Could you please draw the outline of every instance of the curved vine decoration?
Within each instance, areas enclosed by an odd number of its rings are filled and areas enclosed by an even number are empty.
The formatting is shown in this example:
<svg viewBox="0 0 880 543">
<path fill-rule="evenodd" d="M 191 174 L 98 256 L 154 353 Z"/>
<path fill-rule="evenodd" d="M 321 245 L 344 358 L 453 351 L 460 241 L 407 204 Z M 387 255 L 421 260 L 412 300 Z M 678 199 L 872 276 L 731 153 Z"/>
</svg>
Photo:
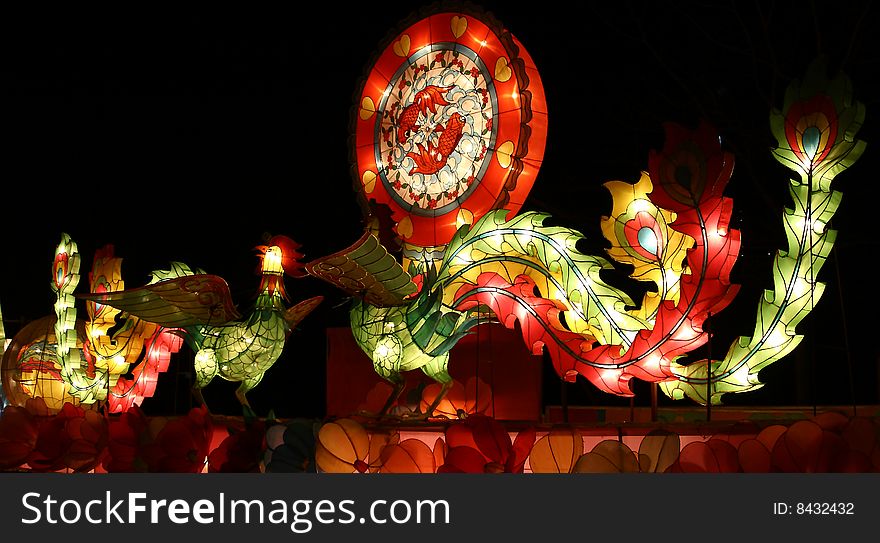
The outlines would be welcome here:
<svg viewBox="0 0 880 543">
<path fill-rule="evenodd" d="M 759 302 L 755 330 L 751 337 L 738 337 L 721 360 L 701 360 L 685 366 L 675 364 L 672 369 L 678 379 L 661 384 L 665 393 L 675 399 L 687 397 L 699 402 L 721 403 L 722 394 L 744 392 L 761 388 L 758 372 L 791 352 L 804 337 L 796 332 L 797 326 L 813 309 L 824 291 L 824 284 L 815 280 L 832 249 L 837 233 L 827 226 L 838 208 L 842 195 L 830 188 L 833 179 L 857 160 L 865 148 L 865 142 L 854 139 L 865 117 L 865 107 L 859 102 L 853 103 L 849 80 L 843 73 L 828 81 L 824 62 L 812 64 L 802 83 L 795 81 L 787 89 L 783 110 L 770 112 L 771 129 L 779 145 L 773 151 L 774 158 L 796 174 L 788 186 L 794 206 L 784 210 L 783 217 L 788 247 L 777 252 L 773 262 L 774 290 L 766 290 Z"/>
<path fill-rule="evenodd" d="M 599 273 L 604 269 L 612 269 L 611 263 L 600 257 L 580 253 L 575 246 L 583 237 L 581 233 L 570 228 L 543 225 L 549 215 L 536 212 L 527 212 L 506 221 L 506 211 L 500 210 L 490 213 L 471 227 L 462 227 L 448 246 L 438 272 L 438 279 L 446 293 L 444 301 L 451 307 L 460 307 L 466 293 L 459 290 L 469 285 L 478 285 L 476 278 L 491 270 L 512 285 L 518 276 L 528 277 L 538 289 L 537 297 L 563 301 L 566 305 L 565 320 L 569 330 L 590 342 L 630 344 L 638 331 L 649 326 L 649 321 L 627 313 L 626 307 L 635 305 L 627 294 L 606 283 Z"/>
<path fill-rule="evenodd" d="M 77 312 L 73 294 L 80 281 L 80 257 L 77 244 L 65 232 L 57 248 L 53 266 L 53 281 L 51 285 L 56 297 L 54 308 L 56 319 L 54 327 L 57 344 L 56 349 L 56 359 L 60 367 L 61 378 L 67 385 L 68 393 L 87 404 L 105 400 L 110 387 L 116 384 L 112 377 L 109 365 L 111 361 L 102 358 L 98 361 L 85 355 L 76 330 Z"/>
<path fill-rule="evenodd" d="M 631 396 L 629 381 L 633 377 L 655 382 L 671 378 L 670 360 L 706 343 L 708 336 L 701 326 L 708 315 L 726 308 L 738 290 L 728 279 L 739 250 L 739 232 L 728 227 L 733 203 L 722 195 L 733 168 L 733 156 L 722 151 L 715 131 L 705 123 L 693 132 L 675 125 L 667 125 L 667 141 L 662 153 L 652 153 L 649 161 L 652 179 L 658 180 L 650 196 L 655 204 L 677 215 L 669 226 L 679 234 L 675 242 L 684 246 L 686 237 L 697 240 L 687 252 L 688 273 L 681 274 L 676 299 L 664 299 L 659 304 L 654 321 L 642 320 L 623 310 L 625 295 L 603 283 L 599 277 L 600 258 L 581 255 L 574 249 L 575 234 L 567 229 L 545 227 L 535 214 L 525 214 L 506 223 L 487 225 L 484 219 L 469 230 L 462 229 L 450 245 L 440 275 L 457 260 L 467 266 L 461 247 L 473 246 L 482 254 L 504 253 L 519 265 L 523 255 L 530 256 L 530 266 L 546 277 L 551 288 L 543 291 L 529 273 L 517 273 L 511 280 L 495 272 L 480 273 L 474 282 L 457 288 L 452 307 L 464 311 L 485 304 L 509 328 L 518 320 L 527 344 L 536 352 L 547 346 L 558 375 L 573 381 L 579 373 L 605 392 Z M 636 230 L 630 250 L 645 259 L 659 252 L 657 230 L 647 225 Z M 658 274 L 683 269 L 674 259 L 655 267 Z M 449 276 L 453 282 L 464 276 L 459 270 Z M 589 326 L 570 325 L 580 318 Z M 567 245 L 554 238 L 561 235 Z M 531 230 L 518 227 L 529 223 Z M 592 345 L 593 338 L 601 345 Z"/>
</svg>

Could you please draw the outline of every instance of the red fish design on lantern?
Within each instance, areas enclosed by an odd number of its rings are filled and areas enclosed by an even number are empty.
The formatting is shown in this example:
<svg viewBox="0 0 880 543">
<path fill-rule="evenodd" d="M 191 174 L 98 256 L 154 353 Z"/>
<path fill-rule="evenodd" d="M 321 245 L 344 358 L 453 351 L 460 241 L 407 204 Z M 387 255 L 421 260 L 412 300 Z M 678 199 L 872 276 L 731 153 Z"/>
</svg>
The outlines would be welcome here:
<svg viewBox="0 0 880 543">
<path fill-rule="evenodd" d="M 463 130 L 466 125 L 466 118 L 459 113 L 455 113 L 450 118 L 446 125 L 438 125 L 433 132 L 441 132 L 436 146 L 429 141 L 427 147 L 421 144 L 417 144 L 419 152 L 410 152 L 405 155 L 415 161 L 415 165 L 409 172 L 410 176 L 416 173 L 428 175 L 436 173 L 446 165 L 448 158 L 457 146 L 462 136 Z"/>
<path fill-rule="evenodd" d="M 418 130 L 420 126 L 418 122 L 420 115 L 428 116 L 428 110 L 433 114 L 436 114 L 438 106 L 445 106 L 450 104 L 445 98 L 445 94 L 453 87 L 439 87 L 431 85 L 420 91 L 415 96 L 412 103 L 404 108 L 399 118 L 399 125 L 397 131 L 397 137 L 398 143 L 402 144 L 406 142 L 410 135 L 414 130 Z"/>
</svg>

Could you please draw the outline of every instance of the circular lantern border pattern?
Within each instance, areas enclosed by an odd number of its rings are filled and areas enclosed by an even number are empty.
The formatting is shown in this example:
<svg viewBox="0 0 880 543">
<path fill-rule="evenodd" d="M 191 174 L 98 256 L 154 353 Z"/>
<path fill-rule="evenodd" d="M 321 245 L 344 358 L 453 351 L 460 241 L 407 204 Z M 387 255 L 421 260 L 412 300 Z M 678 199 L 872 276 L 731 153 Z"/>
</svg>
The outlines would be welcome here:
<svg viewBox="0 0 880 543">
<path fill-rule="evenodd" d="M 516 213 L 523 204 L 533 184 L 543 158 L 547 132 L 547 109 L 543 86 L 534 62 L 520 42 L 488 14 L 441 12 L 404 26 L 376 56 L 359 92 L 352 122 L 354 127 L 355 187 L 366 200 L 389 206 L 397 236 L 410 247 L 440 247 L 449 242 L 461 224 L 472 223 L 491 210 L 503 208 Z M 464 74 L 449 86 L 424 87 L 430 79 L 453 61 Z M 481 110 L 458 109 L 451 100 L 473 90 L 486 97 Z M 486 144 L 486 151 L 466 154 L 452 126 Z M 449 175 L 459 174 L 467 168 L 471 164 L 471 180 L 454 178 L 455 191 L 436 194 L 440 175 L 447 176 L 444 186 L 450 186 Z M 423 190 L 400 186 L 400 172 L 404 183 L 415 179 Z M 421 145 L 407 140 L 419 128 Z M 456 82 L 473 80 L 472 88 L 459 88 Z M 433 183 L 435 199 L 425 193 L 425 186 Z M 388 155 L 395 153 L 393 168 L 389 169 Z M 410 118 L 404 121 L 404 113 L 409 105 Z M 475 117 L 456 116 L 460 110 Z M 471 135 L 475 126 L 480 133 Z M 417 79 L 412 75 L 426 72 Z"/>
</svg>

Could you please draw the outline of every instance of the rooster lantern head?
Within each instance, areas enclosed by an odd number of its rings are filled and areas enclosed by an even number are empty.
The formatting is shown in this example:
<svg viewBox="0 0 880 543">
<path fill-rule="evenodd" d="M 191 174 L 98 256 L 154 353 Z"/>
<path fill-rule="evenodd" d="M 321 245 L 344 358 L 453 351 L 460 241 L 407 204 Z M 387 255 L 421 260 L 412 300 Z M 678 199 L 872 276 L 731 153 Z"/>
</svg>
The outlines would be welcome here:
<svg viewBox="0 0 880 543">
<path fill-rule="evenodd" d="M 285 273 L 293 277 L 305 277 L 304 265 L 299 261 L 304 255 L 297 250 L 302 246 L 290 238 L 282 235 L 277 235 L 269 238 L 266 245 L 261 245 L 254 248 L 259 251 L 260 265 L 259 272 L 262 276 L 260 290 L 269 289 L 271 295 L 277 289 L 286 300 L 286 296 L 281 277 Z"/>
</svg>

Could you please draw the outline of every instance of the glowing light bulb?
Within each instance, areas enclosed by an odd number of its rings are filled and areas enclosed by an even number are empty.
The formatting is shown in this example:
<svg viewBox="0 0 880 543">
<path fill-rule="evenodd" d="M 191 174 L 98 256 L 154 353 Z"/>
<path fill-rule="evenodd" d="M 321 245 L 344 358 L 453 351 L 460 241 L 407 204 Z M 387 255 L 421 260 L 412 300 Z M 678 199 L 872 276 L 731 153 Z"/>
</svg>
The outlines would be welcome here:
<svg viewBox="0 0 880 543">
<path fill-rule="evenodd" d="M 678 272 L 668 268 L 663 271 L 664 276 L 664 280 L 667 287 L 668 288 L 678 282 L 680 279 Z"/>
<path fill-rule="evenodd" d="M 809 282 L 802 280 L 797 280 L 792 287 L 792 291 L 795 298 L 799 298 L 808 294 L 811 290 L 811 285 Z"/>
<path fill-rule="evenodd" d="M 651 202 L 645 199 L 637 199 L 632 201 L 632 202 L 629 206 L 633 213 L 643 212 L 648 212 L 652 209 L 653 205 Z"/>
<path fill-rule="evenodd" d="M 777 346 L 781 345 L 786 342 L 789 338 L 781 328 L 777 328 L 768 336 L 768 345 L 773 346 Z"/>
</svg>

